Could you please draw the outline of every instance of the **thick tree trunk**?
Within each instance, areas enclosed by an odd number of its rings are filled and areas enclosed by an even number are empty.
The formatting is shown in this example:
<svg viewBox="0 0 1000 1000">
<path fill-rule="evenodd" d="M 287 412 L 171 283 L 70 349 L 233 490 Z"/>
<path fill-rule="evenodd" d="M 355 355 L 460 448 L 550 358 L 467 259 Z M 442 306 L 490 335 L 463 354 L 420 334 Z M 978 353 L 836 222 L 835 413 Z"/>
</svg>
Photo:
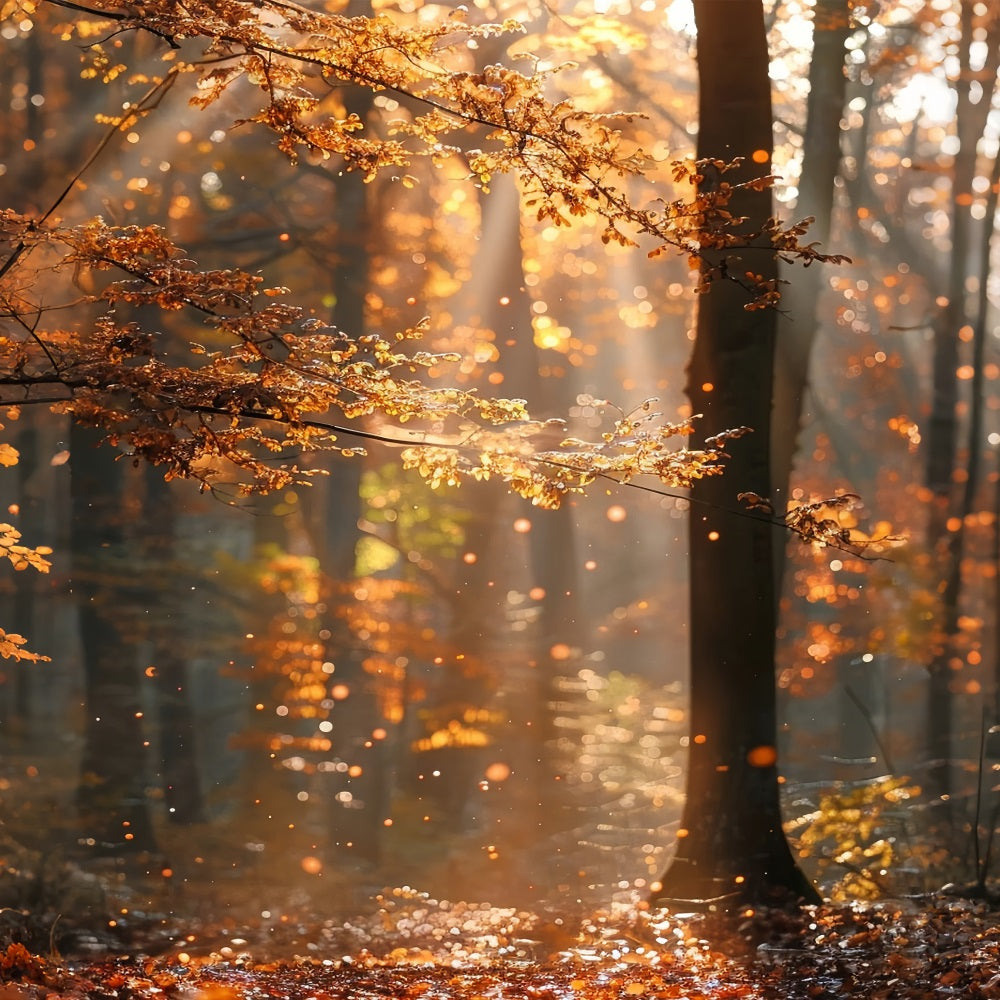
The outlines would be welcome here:
<svg viewBox="0 0 1000 1000">
<path fill-rule="evenodd" d="M 704 414 L 698 430 L 708 436 L 738 425 L 750 425 L 755 432 L 734 443 L 725 477 L 704 479 L 694 490 L 690 524 L 691 723 L 686 798 L 677 853 L 652 902 L 666 905 L 672 900 L 711 902 L 726 906 L 752 901 L 818 897 L 795 863 L 783 833 L 776 762 L 775 612 L 771 525 L 732 516 L 738 491 L 768 492 L 770 481 L 770 406 L 776 316 L 773 311 L 746 311 L 747 294 L 736 284 L 720 278 L 700 300 L 695 347 L 688 371 L 688 393 L 694 412 Z M 696 0 L 700 94 L 699 157 L 732 157 L 772 151 L 772 128 L 767 46 L 760 0 L 735 0 L 729 3 Z M 748 192 L 732 210 L 758 223 L 772 213 L 769 192 Z M 745 252 L 746 263 L 730 271 L 772 274 L 777 265 L 767 248 Z M 718 181 L 709 171 L 703 189 Z"/>
</svg>

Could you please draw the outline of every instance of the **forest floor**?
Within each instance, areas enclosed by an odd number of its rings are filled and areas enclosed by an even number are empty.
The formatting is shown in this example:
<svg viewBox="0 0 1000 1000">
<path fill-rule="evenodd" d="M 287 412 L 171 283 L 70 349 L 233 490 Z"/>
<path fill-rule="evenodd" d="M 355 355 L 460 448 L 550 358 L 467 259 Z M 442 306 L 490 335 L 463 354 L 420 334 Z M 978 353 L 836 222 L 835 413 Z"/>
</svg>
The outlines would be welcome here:
<svg viewBox="0 0 1000 1000">
<path fill-rule="evenodd" d="M 1000 912 L 985 903 L 940 895 L 902 901 L 810 907 L 796 912 L 765 910 L 727 917 L 642 911 L 641 907 L 618 904 L 606 911 L 561 916 L 476 903 L 439 901 L 408 888 L 378 894 L 367 916 L 345 920 L 266 912 L 247 925 L 232 918 L 211 926 L 154 921 L 136 931 L 127 957 L 92 940 L 75 958 L 57 956 L 7 935 L 6 950 L 0 949 L 0 1000 L 271 1000 L 386 1000 L 642 1000 L 752 998 L 790 1000 L 825 998 L 1000 998 Z"/>
</svg>

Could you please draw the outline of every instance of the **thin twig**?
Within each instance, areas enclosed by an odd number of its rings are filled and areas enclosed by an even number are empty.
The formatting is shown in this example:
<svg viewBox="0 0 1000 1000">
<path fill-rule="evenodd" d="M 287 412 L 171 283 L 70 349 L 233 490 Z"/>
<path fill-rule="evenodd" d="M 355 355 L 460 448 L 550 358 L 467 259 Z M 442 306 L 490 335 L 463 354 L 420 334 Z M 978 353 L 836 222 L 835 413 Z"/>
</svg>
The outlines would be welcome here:
<svg viewBox="0 0 1000 1000">
<path fill-rule="evenodd" d="M 177 68 L 173 67 L 167 72 L 166 76 L 152 87 L 128 113 L 120 122 L 110 127 L 95 148 L 71 177 L 65 187 L 38 219 L 32 221 L 32 229 L 39 229 L 54 213 L 71 192 L 83 175 L 94 163 L 127 122 L 132 123 L 147 112 L 156 107 L 176 80 L 178 73 Z M 29 245 L 22 239 L 0 267 L 0 280 L 8 273 L 22 256 Z"/>
<path fill-rule="evenodd" d="M 986 868 L 982 863 L 980 841 L 980 825 L 982 809 L 983 791 L 983 782 L 985 766 L 987 718 L 987 709 L 983 704 L 980 733 L 978 765 L 978 777 L 975 801 L 974 818 L 972 828 L 974 859 L 974 865 L 977 881 L 977 887 L 981 890 L 985 888 Z"/>
<path fill-rule="evenodd" d="M 895 774 L 895 767 L 869 710 L 849 685 L 844 685 L 844 691 L 858 709 L 870 730 L 887 769 L 890 774 Z"/>
</svg>

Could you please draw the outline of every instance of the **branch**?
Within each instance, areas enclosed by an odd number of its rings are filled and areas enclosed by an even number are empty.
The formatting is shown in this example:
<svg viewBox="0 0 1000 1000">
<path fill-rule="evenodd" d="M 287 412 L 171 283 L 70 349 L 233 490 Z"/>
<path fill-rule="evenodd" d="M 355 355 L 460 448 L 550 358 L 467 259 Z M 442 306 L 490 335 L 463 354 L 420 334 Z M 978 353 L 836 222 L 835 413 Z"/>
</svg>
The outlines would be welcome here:
<svg viewBox="0 0 1000 1000">
<path fill-rule="evenodd" d="M 636 208 L 606 177 L 634 175 L 642 169 L 638 156 L 619 156 L 617 134 L 606 125 L 609 116 L 586 114 L 567 104 L 553 104 L 545 98 L 541 81 L 499 66 L 489 67 L 481 74 L 453 73 L 415 58 L 412 49 L 441 39 L 444 30 L 426 32 L 415 40 L 390 34 L 383 46 L 405 58 L 420 71 L 410 78 L 402 77 L 388 64 L 374 69 L 337 60 L 338 37 L 366 20 L 322 15 L 293 4 L 272 0 L 271 4 L 242 6 L 248 17 L 233 25 L 204 24 L 192 18 L 178 22 L 178 34 L 200 34 L 214 46 L 232 46 L 233 55 L 213 53 L 213 61 L 235 58 L 239 74 L 262 73 L 270 98 L 269 107 L 249 120 L 265 124 L 281 136 L 280 148 L 294 161 L 296 145 L 338 154 L 370 175 L 390 162 L 396 167 L 413 154 L 402 141 L 351 139 L 356 124 L 342 121 L 333 130 L 306 125 L 303 118 L 314 107 L 311 99 L 293 99 L 285 80 L 279 97 L 270 79 L 273 58 L 316 69 L 355 84 L 404 97 L 442 117 L 439 121 L 425 119 L 396 126 L 397 131 L 425 144 L 424 154 L 436 157 L 458 151 L 441 143 L 447 122 L 453 123 L 452 131 L 476 125 L 511 137 L 500 153 L 476 150 L 472 166 L 486 187 L 491 173 L 517 170 L 537 187 L 539 217 L 565 225 L 564 208 L 571 215 L 585 214 L 588 206 L 605 220 L 604 241 L 635 245 L 617 226 L 623 224 L 660 242 L 653 255 L 669 246 L 692 259 L 703 260 L 706 251 L 764 251 L 787 260 L 845 262 L 843 255 L 821 253 L 814 244 L 801 244 L 802 223 L 785 228 L 770 218 L 754 233 L 739 230 L 745 220 L 733 219 L 726 210 L 732 193 L 746 186 L 770 185 L 772 177 L 724 184 L 709 196 L 702 192 L 691 205 L 676 202 L 659 211 Z M 722 262 L 700 270 L 701 288 L 719 276 L 737 283 L 752 297 L 748 309 L 774 305 L 781 296 L 776 286 L 740 269 L 730 272 Z M 290 28 L 317 40 L 313 49 L 294 48 L 262 35 L 256 11 L 265 7 L 295 15 L 286 19 Z M 59 6 L 100 15 L 124 24 L 128 30 L 145 31 L 173 39 L 172 33 L 128 14 L 62 0 L 44 0 Z M 208 104 L 232 81 L 223 79 L 199 103 Z M 508 26 L 479 25 L 479 34 Z M 325 35 L 334 51 L 318 48 Z M 728 166 L 715 161 L 723 173 Z M 242 61 L 255 56 L 252 66 Z"/>
<path fill-rule="evenodd" d="M 87 170 L 92 166 L 107 147 L 116 134 L 145 114 L 157 107 L 162 99 L 177 79 L 178 71 L 176 67 L 172 67 L 163 79 L 153 86 L 128 113 L 120 122 L 108 129 L 96 147 L 75 172 L 63 189 L 40 217 L 32 222 L 32 230 L 41 229 L 68 196 Z M 0 267 L 0 281 L 10 271 L 27 249 L 28 244 L 22 240 L 15 247 Z M 64 6 L 77 6 L 61 0 L 45 0 Z"/>
<path fill-rule="evenodd" d="M 731 507 L 693 497 L 689 492 L 680 492 L 620 478 L 615 475 L 564 462 L 550 456 L 531 456 L 527 461 L 532 464 L 550 468 L 579 477 L 591 477 L 620 487 L 680 501 L 703 508 L 712 509 L 737 517 L 761 522 L 790 532 L 806 542 L 819 543 L 828 548 L 848 553 L 865 561 L 891 561 L 887 556 L 869 554 L 859 544 L 833 538 L 818 538 L 807 529 L 784 518 L 755 509 Z M 312 418 L 290 419 L 250 407 L 237 410 L 215 406 L 186 404 L 169 398 L 168 405 L 195 415 L 244 419 L 282 426 L 294 426 L 322 431 L 334 437 L 343 436 L 399 448 L 428 447 L 476 456 L 479 451 L 470 441 L 459 443 L 445 439 L 429 439 L 426 432 L 415 432 L 410 437 L 397 437 L 390 433 L 374 431 Z M 58 375 L 37 376 L 0 376 L 0 385 L 29 387 L 47 385 L 61 385 L 69 391 L 68 396 L 52 396 L 0 401 L 0 405 L 15 403 L 19 405 L 57 405 L 72 404 L 73 390 L 97 388 L 84 380 L 70 380 Z M 896 540 L 892 538 L 876 539 L 870 545 Z"/>
</svg>

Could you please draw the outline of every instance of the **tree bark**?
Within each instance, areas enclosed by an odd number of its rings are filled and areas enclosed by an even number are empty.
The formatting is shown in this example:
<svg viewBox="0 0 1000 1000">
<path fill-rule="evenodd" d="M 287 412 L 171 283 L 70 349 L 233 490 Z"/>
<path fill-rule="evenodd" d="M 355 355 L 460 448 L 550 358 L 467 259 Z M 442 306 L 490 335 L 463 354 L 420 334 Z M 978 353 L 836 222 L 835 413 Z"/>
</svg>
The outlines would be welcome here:
<svg viewBox="0 0 1000 1000">
<path fill-rule="evenodd" d="M 698 430 L 708 436 L 738 425 L 751 425 L 754 433 L 734 443 L 725 476 L 703 479 L 693 490 L 689 529 L 690 554 L 691 720 L 687 790 L 677 853 L 652 898 L 656 905 L 676 900 L 728 907 L 750 902 L 818 897 L 794 861 L 782 829 L 776 756 L 775 607 L 770 523 L 733 517 L 737 492 L 747 490 L 766 495 L 770 484 L 770 411 L 776 316 L 773 311 L 746 311 L 746 291 L 721 277 L 699 301 L 696 342 L 688 371 L 688 395 L 695 413 L 704 414 Z M 698 156 L 728 158 L 772 149 L 772 122 L 766 37 L 760 0 L 735 0 L 729 3 L 695 0 L 700 90 Z M 740 195 L 732 211 L 757 223 L 772 214 L 770 193 L 753 191 Z M 747 261 L 729 273 L 750 268 L 766 276 L 775 273 L 776 261 L 767 247 L 743 253 Z M 702 191 L 719 181 L 715 171 L 706 171 Z"/>
</svg>

